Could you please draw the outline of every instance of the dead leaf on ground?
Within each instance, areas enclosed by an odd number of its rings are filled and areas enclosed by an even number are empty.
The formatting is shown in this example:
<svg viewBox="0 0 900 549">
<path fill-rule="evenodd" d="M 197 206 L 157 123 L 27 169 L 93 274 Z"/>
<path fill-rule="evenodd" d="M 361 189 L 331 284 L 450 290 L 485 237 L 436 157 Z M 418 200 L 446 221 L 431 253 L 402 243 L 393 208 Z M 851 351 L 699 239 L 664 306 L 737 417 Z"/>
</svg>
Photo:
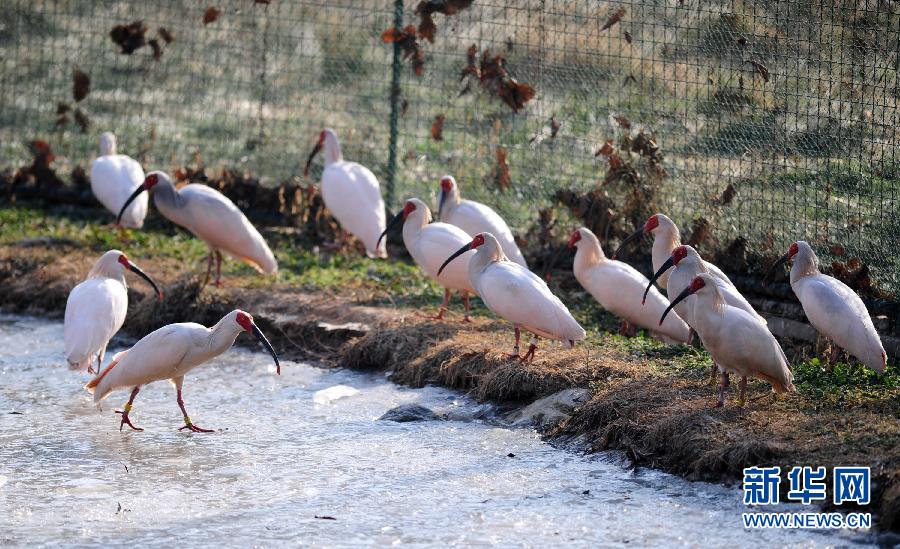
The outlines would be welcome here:
<svg viewBox="0 0 900 549">
<path fill-rule="evenodd" d="M 561 123 L 552 115 L 550 122 L 550 127 L 551 131 L 550 135 L 551 139 L 555 139 L 561 127 Z"/>
<path fill-rule="evenodd" d="M 114 43 L 120 47 L 120 53 L 129 55 L 146 44 L 145 35 L 147 28 L 141 19 L 128 24 L 122 24 L 114 26 L 110 33 L 110 37 Z"/>
<path fill-rule="evenodd" d="M 836 256 L 843 256 L 845 253 L 845 249 L 843 246 L 839 245 L 833 245 L 830 249 L 832 254 Z"/>
<path fill-rule="evenodd" d="M 159 42 L 157 39 L 152 39 L 148 41 L 148 44 L 151 48 L 153 52 L 153 57 L 156 62 L 160 61 L 163 51 Z"/>
<path fill-rule="evenodd" d="M 467 63 L 461 72 L 460 82 L 469 76 L 473 76 L 477 78 L 481 75 L 477 64 L 477 56 L 478 48 L 476 44 L 472 44 L 467 51 Z"/>
<path fill-rule="evenodd" d="M 511 185 L 511 179 L 507 162 L 508 153 L 505 147 L 499 145 L 496 150 L 496 157 L 497 163 L 495 169 L 495 182 L 502 191 L 508 190 Z"/>
<path fill-rule="evenodd" d="M 625 30 L 623 32 L 625 39 L 628 44 L 632 44 L 633 40 L 632 36 L 629 31 Z"/>
<path fill-rule="evenodd" d="M 616 24 L 625 16 L 626 10 L 624 7 L 620 7 L 609 17 L 600 30 L 602 31 L 606 30 L 610 28 Z"/>
<path fill-rule="evenodd" d="M 204 26 L 216 21 L 220 16 L 222 12 L 218 9 L 210 5 L 204 12 L 202 21 L 203 21 Z"/>
<path fill-rule="evenodd" d="M 458 12 L 470 7 L 474 0 L 422 0 L 415 9 L 415 13 L 420 17 L 420 22 L 418 28 L 418 35 L 422 38 L 427 40 L 433 43 L 436 30 L 436 26 L 433 19 L 433 13 L 440 13 L 448 16 L 457 14 Z"/>
<path fill-rule="evenodd" d="M 79 102 L 85 98 L 90 92 L 90 79 L 88 75 L 76 67 L 73 73 L 73 97 L 76 102 Z"/>
<path fill-rule="evenodd" d="M 168 44 L 172 43 L 175 39 L 173 35 L 169 30 L 164 27 L 159 27 L 157 32 L 160 37 Z"/>
<path fill-rule="evenodd" d="M 595 154 L 595 157 L 601 155 L 609 157 L 614 151 L 613 142 L 612 138 L 611 140 L 607 140 Z"/>
<path fill-rule="evenodd" d="M 526 83 L 520 83 L 513 78 L 509 78 L 501 83 L 497 93 L 500 98 L 515 112 L 519 112 L 525 105 L 529 101 L 535 96 L 535 89 Z"/>
<path fill-rule="evenodd" d="M 431 136 L 433 140 L 438 141 L 442 141 L 443 139 L 442 132 L 445 119 L 445 115 L 439 113 L 435 118 L 433 123 L 431 127 Z"/>
<path fill-rule="evenodd" d="M 722 193 L 720 200 L 721 205 L 728 205 L 732 201 L 736 194 L 736 190 L 733 184 L 729 183 Z"/>
<path fill-rule="evenodd" d="M 76 123 L 81 129 L 82 133 L 86 133 L 90 125 L 90 120 L 86 113 L 79 108 L 75 110 L 73 116 Z"/>
<path fill-rule="evenodd" d="M 764 81 L 764 82 L 768 83 L 770 79 L 770 73 L 767 67 L 760 63 L 752 60 L 746 61 L 754 67 L 755 73 L 760 75 Z"/>
<path fill-rule="evenodd" d="M 628 118 L 623 115 L 613 115 L 612 117 L 614 121 L 618 123 L 622 128 L 626 129 L 630 129 L 632 124 Z"/>
<path fill-rule="evenodd" d="M 41 140 L 34 140 L 29 143 L 28 146 L 31 153 L 34 157 L 36 162 L 40 161 L 42 165 L 48 166 L 55 158 L 55 157 L 48 142 Z"/>
<path fill-rule="evenodd" d="M 696 248 L 706 240 L 710 235 L 711 229 L 711 225 L 709 221 L 702 217 L 698 217 L 692 223 L 691 230 L 691 234 L 688 239 L 687 244 Z"/>
<path fill-rule="evenodd" d="M 417 76 L 422 76 L 425 67 L 424 58 L 424 54 L 420 46 L 416 37 L 416 27 L 413 25 L 409 25 L 401 30 L 393 27 L 386 30 L 381 34 L 381 38 L 384 43 L 396 43 L 402 51 L 403 58 L 411 61 L 414 72 Z"/>
</svg>

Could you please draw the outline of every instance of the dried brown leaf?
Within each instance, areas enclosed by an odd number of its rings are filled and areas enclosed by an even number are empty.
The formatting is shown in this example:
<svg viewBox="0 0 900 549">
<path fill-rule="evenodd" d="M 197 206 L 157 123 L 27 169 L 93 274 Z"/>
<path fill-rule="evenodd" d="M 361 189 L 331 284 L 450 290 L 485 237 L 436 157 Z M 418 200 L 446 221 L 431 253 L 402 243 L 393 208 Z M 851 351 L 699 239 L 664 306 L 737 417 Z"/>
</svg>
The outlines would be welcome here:
<svg viewBox="0 0 900 549">
<path fill-rule="evenodd" d="M 625 39 L 628 44 L 632 44 L 633 40 L 632 36 L 629 31 L 626 30 L 622 32 L 625 38 Z"/>
<path fill-rule="evenodd" d="M 507 190 L 511 185 L 511 179 L 507 162 L 508 153 L 505 147 L 499 145 L 496 150 L 496 156 L 497 164 L 495 170 L 495 181 L 501 191 Z"/>
<path fill-rule="evenodd" d="M 727 205 L 732 202 L 736 194 L 736 190 L 733 184 L 729 183 L 722 193 L 720 200 L 721 205 Z"/>
<path fill-rule="evenodd" d="M 497 93 L 500 98 L 515 112 L 519 112 L 525 105 L 529 101 L 535 96 L 535 89 L 526 83 L 520 83 L 513 78 L 509 78 L 501 83 Z"/>
<path fill-rule="evenodd" d="M 214 22 L 219 18 L 222 13 L 222 11 L 213 6 L 209 6 L 204 12 L 202 20 L 204 25 L 207 25 Z"/>
<path fill-rule="evenodd" d="M 153 57 L 156 62 L 160 61 L 163 51 L 158 40 L 154 39 L 148 40 L 148 44 L 151 48 L 153 52 Z"/>
<path fill-rule="evenodd" d="M 846 252 L 845 248 L 843 246 L 839 245 L 833 245 L 830 249 L 832 254 L 836 256 L 843 256 Z"/>
<path fill-rule="evenodd" d="M 630 129 L 632 124 L 628 118 L 623 115 L 613 115 L 613 119 L 623 128 Z"/>
<path fill-rule="evenodd" d="M 90 79 L 88 75 L 76 67 L 73 73 L 73 97 L 76 102 L 79 102 L 85 98 L 90 92 Z"/>
<path fill-rule="evenodd" d="M 122 24 L 114 26 L 110 33 L 110 37 L 114 43 L 120 47 L 120 53 L 129 55 L 146 44 L 145 35 L 147 28 L 145 24 L 140 19 L 128 24 Z"/>
<path fill-rule="evenodd" d="M 60 102 L 57 105 L 56 115 L 63 115 L 70 111 L 71 107 L 66 103 Z"/>
<path fill-rule="evenodd" d="M 624 7 L 620 7 L 610 16 L 601 28 L 601 31 L 606 30 L 610 28 L 616 24 L 625 16 L 626 10 Z"/>
<path fill-rule="evenodd" d="M 422 38 L 427 40 L 433 43 L 436 30 L 436 26 L 433 19 L 433 13 L 441 13 L 445 15 L 453 15 L 471 6 L 474 0 L 422 0 L 415 9 L 415 13 L 420 17 L 420 22 L 418 28 L 418 35 Z"/>
<path fill-rule="evenodd" d="M 424 72 L 425 65 L 424 58 L 424 53 L 421 48 L 416 37 L 416 28 L 413 24 L 401 29 L 392 27 L 382 32 L 381 37 L 382 41 L 386 43 L 396 43 L 401 50 L 404 60 L 410 60 L 415 74 L 421 76 Z"/>
<path fill-rule="evenodd" d="M 80 128 L 83 133 L 87 133 L 87 131 L 90 126 L 90 122 L 89 118 L 85 112 L 79 108 L 75 110 L 73 116 L 76 123 Z"/>
<path fill-rule="evenodd" d="M 770 79 L 770 73 L 767 67 L 760 63 L 752 60 L 746 61 L 754 67 L 755 73 L 760 75 L 764 82 L 768 83 Z"/>
<path fill-rule="evenodd" d="M 175 39 L 173 35 L 169 30 L 164 27 L 159 27 L 157 32 L 160 37 L 168 44 L 172 43 Z"/>
<path fill-rule="evenodd" d="M 609 157 L 614 151 L 613 139 L 607 140 L 595 154 L 595 157 L 601 155 Z"/>
<path fill-rule="evenodd" d="M 431 136 L 433 140 L 438 141 L 442 141 L 443 139 L 442 132 L 445 119 L 445 115 L 439 113 L 435 118 L 433 123 L 431 127 Z"/>
<path fill-rule="evenodd" d="M 560 122 L 552 115 L 550 122 L 550 129 L 551 131 L 550 135 L 551 139 L 555 139 L 559 131 L 561 126 L 561 122 Z"/>
<path fill-rule="evenodd" d="M 28 146 L 31 153 L 35 158 L 36 162 L 38 160 L 48 166 L 55 158 L 50 146 L 46 141 L 40 140 L 34 140 L 29 143 Z"/>
</svg>

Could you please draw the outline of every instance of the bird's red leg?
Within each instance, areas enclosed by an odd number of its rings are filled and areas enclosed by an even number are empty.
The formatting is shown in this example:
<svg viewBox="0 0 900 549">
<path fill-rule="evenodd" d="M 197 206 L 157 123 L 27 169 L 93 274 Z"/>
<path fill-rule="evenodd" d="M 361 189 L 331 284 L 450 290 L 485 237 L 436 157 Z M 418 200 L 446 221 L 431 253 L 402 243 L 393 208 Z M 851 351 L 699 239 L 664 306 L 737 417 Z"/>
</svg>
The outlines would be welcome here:
<svg viewBox="0 0 900 549">
<path fill-rule="evenodd" d="M 505 355 L 508 358 L 516 358 L 516 359 L 520 358 L 519 356 L 520 344 L 519 346 L 520 340 L 520 329 L 517 324 L 515 327 L 515 338 L 514 353 Z"/>
<path fill-rule="evenodd" d="M 220 251 L 216 249 L 215 253 L 216 259 L 216 274 L 215 287 L 222 287 L 221 278 L 221 273 L 222 255 Z"/>
<path fill-rule="evenodd" d="M 743 407 L 746 403 L 746 393 L 747 377 L 742 375 L 739 385 L 740 392 L 739 397 L 738 406 Z"/>
<path fill-rule="evenodd" d="M 205 287 L 208 283 L 210 279 L 212 269 L 213 259 L 213 253 L 211 249 L 208 254 L 207 269 L 206 273 L 202 287 Z"/>
<path fill-rule="evenodd" d="M 448 309 L 449 303 L 451 297 L 451 293 L 449 289 L 445 289 L 443 301 L 439 311 L 437 315 L 433 316 L 425 316 L 432 320 L 443 320 L 445 311 Z"/>
<path fill-rule="evenodd" d="M 133 403 L 141 387 L 135 386 L 127 403 L 122 411 L 117 410 L 114 412 L 121 415 L 120 432 L 125 424 L 127 425 L 136 431 L 142 431 L 145 429 L 134 426 L 130 420 L 129 415 L 133 407 Z"/>
<path fill-rule="evenodd" d="M 177 389 L 177 402 L 183 414 L 185 425 L 177 430 L 180 430 L 188 429 L 193 432 L 204 433 L 211 433 L 215 430 L 203 429 L 193 424 L 185 408 L 181 389 Z"/>
<path fill-rule="evenodd" d="M 718 371 L 718 366 L 715 361 L 713 361 L 710 373 L 710 377 L 708 383 L 710 385 L 715 385 L 716 383 L 716 378 Z"/>
<path fill-rule="evenodd" d="M 713 407 L 724 407 L 725 393 L 729 385 L 729 376 L 727 372 L 722 372 L 721 377 L 721 381 L 719 385 L 719 393 L 717 401 Z"/>
<path fill-rule="evenodd" d="M 536 348 L 536 339 L 533 338 L 530 342 L 529 347 L 526 353 L 521 357 L 520 362 L 524 363 L 528 362 L 532 362 L 535 354 Z"/>
<path fill-rule="evenodd" d="M 462 322 L 467 323 L 471 323 L 472 321 L 469 316 L 470 310 L 470 297 L 468 292 L 463 292 L 464 305 L 465 313 L 464 318 Z"/>
</svg>

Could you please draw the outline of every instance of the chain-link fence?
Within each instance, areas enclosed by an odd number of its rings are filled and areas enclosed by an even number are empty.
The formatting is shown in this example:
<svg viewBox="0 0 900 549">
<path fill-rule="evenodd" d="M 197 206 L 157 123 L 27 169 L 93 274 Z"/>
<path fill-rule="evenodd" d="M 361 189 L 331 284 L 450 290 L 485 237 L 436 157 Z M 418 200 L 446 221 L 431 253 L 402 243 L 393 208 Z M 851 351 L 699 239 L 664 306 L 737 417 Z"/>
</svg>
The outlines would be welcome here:
<svg viewBox="0 0 900 549">
<path fill-rule="evenodd" d="M 393 208 L 407 195 L 433 199 L 441 174 L 455 174 L 466 196 L 482 200 L 503 212 L 520 235 L 538 222 L 540 209 L 562 204 L 610 238 L 655 210 L 667 212 L 703 247 L 753 250 L 771 257 L 799 237 L 812 242 L 825 264 L 872 280 L 879 290 L 895 294 L 900 288 L 900 156 L 897 152 L 900 90 L 900 4 L 887 0 L 867 2 L 671 1 L 662 2 L 533 0 L 431 1 L 433 29 L 411 1 L 210 0 L 210 5 L 189 1 L 6 0 L 0 13 L 0 165 L 17 166 L 30 160 L 26 142 L 40 138 L 52 143 L 59 165 L 87 164 L 96 153 L 98 133 L 111 129 L 119 135 L 120 149 L 152 167 L 170 169 L 189 162 L 252 172 L 273 183 L 301 175 L 305 156 L 323 125 L 337 129 L 347 158 L 366 163 L 383 180 Z M 90 92 L 78 102 L 72 95 L 75 69 L 90 76 Z"/>
</svg>

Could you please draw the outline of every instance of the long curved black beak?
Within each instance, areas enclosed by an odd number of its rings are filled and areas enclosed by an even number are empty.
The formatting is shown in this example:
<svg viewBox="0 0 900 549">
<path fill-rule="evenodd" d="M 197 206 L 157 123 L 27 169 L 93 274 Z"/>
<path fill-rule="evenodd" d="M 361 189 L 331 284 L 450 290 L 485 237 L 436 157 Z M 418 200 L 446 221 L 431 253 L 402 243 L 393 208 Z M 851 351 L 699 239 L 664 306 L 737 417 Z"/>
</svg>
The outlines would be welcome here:
<svg viewBox="0 0 900 549">
<path fill-rule="evenodd" d="M 147 190 L 143 182 L 129 197 L 125 202 L 119 212 L 116 220 L 116 224 L 119 225 L 124 212 L 133 201 L 143 192 Z"/>
<path fill-rule="evenodd" d="M 163 292 L 162 292 L 151 278 L 135 264 L 129 261 L 128 264 L 128 268 L 133 272 L 146 281 L 153 289 L 157 294 L 160 301 L 164 298 Z"/>
<path fill-rule="evenodd" d="M 654 274 L 650 280 L 648 285 L 643 295 L 642 301 L 642 305 L 645 304 L 647 295 L 648 295 L 649 291 L 658 278 L 669 269 L 673 267 L 674 261 L 672 257 L 669 257 Z"/>
<path fill-rule="evenodd" d="M 612 255 L 612 259 L 616 259 L 616 258 L 619 253 L 627 244 L 640 237 L 644 234 L 644 230 L 643 226 L 642 226 L 623 240 L 619 246 L 616 250 Z"/>
<path fill-rule="evenodd" d="M 313 149 L 309 155 L 304 169 L 304 176 L 308 176 L 309 169 L 316 154 L 317 154 L 322 150 L 323 146 L 321 142 L 318 142 Z"/>
<path fill-rule="evenodd" d="M 439 276 L 445 267 L 453 260 L 463 254 L 472 249 L 471 243 L 469 243 L 459 249 L 446 259 L 441 266 L 437 272 L 437 276 Z"/>
<path fill-rule="evenodd" d="M 376 250 L 380 244 L 381 240 L 385 237 L 390 230 L 403 220 L 404 213 L 403 209 L 393 217 L 387 225 L 385 230 L 381 234 L 376 244 Z"/>
<path fill-rule="evenodd" d="M 769 269 L 766 274 L 763 278 L 763 282 L 764 286 L 768 285 L 768 282 L 770 282 L 777 268 L 781 265 L 787 262 L 791 257 L 789 253 L 786 253 L 778 259 Z"/>
<path fill-rule="evenodd" d="M 439 222 L 441 219 L 441 213 L 447 197 L 447 191 L 442 189 L 439 204 L 437 220 L 438 219 Z"/>
<path fill-rule="evenodd" d="M 276 366 L 276 371 L 277 375 L 280 375 L 280 363 L 277 355 L 274 349 L 270 343 L 262 332 L 255 323 L 251 325 L 253 334 L 264 346 L 269 353 L 273 358 L 275 362 Z"/>
<path fill-rule="evenodd" d="M 660 319 L 659 324 L 661 326 L 665 318 L 672 309 L 679 303 L 694 293 L 694 291 L 690 285 L 682 291 L 670 304 L 665 310 L 663 314 Z"/>
</svg>

